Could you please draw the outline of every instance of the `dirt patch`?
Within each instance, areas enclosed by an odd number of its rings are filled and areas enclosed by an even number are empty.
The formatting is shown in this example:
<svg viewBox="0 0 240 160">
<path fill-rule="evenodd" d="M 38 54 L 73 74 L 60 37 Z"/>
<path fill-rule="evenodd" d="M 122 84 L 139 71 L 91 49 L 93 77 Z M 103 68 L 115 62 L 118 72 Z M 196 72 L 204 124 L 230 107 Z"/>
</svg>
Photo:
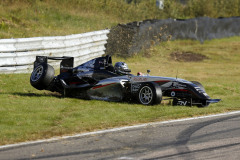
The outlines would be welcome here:
<svg viewBox="0 0 240 160">
<path fill-rule="evenodd" d="M 198 62 L 202 61 L 206 59 L 210 59 L 206 56 L 198 53 L 186 52 L 172 52 L 170 55 L 171 59 L 176 61 L 187 62 Z"/>
</svg>

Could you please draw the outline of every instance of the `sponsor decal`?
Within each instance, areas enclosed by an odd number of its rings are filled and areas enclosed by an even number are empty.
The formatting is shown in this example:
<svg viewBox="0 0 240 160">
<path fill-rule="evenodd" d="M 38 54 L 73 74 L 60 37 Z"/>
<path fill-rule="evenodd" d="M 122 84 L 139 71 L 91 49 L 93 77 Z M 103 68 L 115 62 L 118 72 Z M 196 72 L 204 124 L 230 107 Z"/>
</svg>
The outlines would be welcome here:
<svg viewBox="0 0 240 160">
<path fill-rule="evenodd" d="M 178 101 L 177 105 L 186 106 L 187 105 L 187 101 Z"/>
<path fill-rule="evenodd" d="M 172 98 L 173 97 L 177 94 L 173 91 L 171 93 Z"/>
<path fill-rule="evenodd" d="M 147 81 L 147 77 L 135 77 L 134 76 L 133 81 L 142 82 L 143 81 Z"/>
<path fill-rule="evenodd" d="M 141 85 L 142 84 L 137 83 L 139 84 L 132 84 L 131 87 L 132 92 L 136 92 L 140 89 Z"/>
</svg>

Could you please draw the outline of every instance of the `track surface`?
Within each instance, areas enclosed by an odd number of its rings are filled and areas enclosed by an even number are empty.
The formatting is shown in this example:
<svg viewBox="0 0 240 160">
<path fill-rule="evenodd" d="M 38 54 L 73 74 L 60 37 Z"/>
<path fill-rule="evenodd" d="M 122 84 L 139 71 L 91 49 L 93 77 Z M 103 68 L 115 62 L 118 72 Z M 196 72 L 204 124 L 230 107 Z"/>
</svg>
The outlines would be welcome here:
<svg viewBox="0 0 240 160">
<path fill-rule="evenodd" d="M 168 123 L 155 123 L 141 127 L 119 130 L 120 131 L 107 132 L 100 134 L 96 134 L 48 142 L 32 144 L 20 146 L 1 148 L 0 151 L 0 159 L 15 159 L 19 160 L 28 159 L 48 159 L 52 160 L 67 159 L 129 159 L 196 159 L 239 159 L 240 155 L 240 113 L 228 115 L 188 120 L 184 121 L 176 121 Z"/>
</svg>

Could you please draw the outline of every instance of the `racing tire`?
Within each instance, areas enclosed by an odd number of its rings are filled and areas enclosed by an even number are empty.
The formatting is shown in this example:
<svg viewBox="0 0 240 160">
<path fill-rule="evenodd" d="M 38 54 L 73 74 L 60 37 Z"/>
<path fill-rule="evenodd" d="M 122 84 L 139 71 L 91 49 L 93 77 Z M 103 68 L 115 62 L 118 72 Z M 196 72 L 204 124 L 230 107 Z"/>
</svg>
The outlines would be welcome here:
<svg viewBox="0 0 240 160">
<path fill-rule="evenodd" d="M 39 90 L 42 90 L 47 88 L 54 78 L 54 74 L 55 74 L 54 68 L 50 65 L 45 63 L 43 63 L 41 64 L 36 67 L 35 68 L 32 73 L 30 78 L 30 82 L 33 87 Z"/>
<path fill-rule="evenodd" d="M 158 84 L 152 83 L 144 83 L 141 87 L 138 92 L 138 100 L 141 104 L 146 105 L 153 105 L 160 104 L 162 100 L 162 92 L 161 88 Z"/>
</svg>

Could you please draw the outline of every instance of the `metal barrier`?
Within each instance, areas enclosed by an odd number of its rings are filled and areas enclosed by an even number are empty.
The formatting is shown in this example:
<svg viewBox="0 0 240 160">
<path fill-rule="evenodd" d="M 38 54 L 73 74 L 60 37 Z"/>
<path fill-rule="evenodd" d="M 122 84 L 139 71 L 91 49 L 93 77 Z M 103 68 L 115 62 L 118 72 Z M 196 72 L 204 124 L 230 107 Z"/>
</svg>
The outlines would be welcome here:
<svg viewBox="0 0 240 160">
<path fill-rule="evenodd" d="M 105 50 L 105 45 L 107 42 L 109 30 L 103 30 L 99 31 L 91 32 L 81 34 L 69 35 L 65 36 L 49 37 L 20 38 L 18 39 L 0 39 L 0 73 L 27 73 L 31 72 L 33 67 L 33 63 L 37 55 L 58 57 L 59 56 L 70 56 L 74 57 L 74 63 L 79 64 L 84 62 L 90 59 L 103 55 Z M 49 61 L 51 65 L 59 67 L 59 62 Z"/>
</svg>

